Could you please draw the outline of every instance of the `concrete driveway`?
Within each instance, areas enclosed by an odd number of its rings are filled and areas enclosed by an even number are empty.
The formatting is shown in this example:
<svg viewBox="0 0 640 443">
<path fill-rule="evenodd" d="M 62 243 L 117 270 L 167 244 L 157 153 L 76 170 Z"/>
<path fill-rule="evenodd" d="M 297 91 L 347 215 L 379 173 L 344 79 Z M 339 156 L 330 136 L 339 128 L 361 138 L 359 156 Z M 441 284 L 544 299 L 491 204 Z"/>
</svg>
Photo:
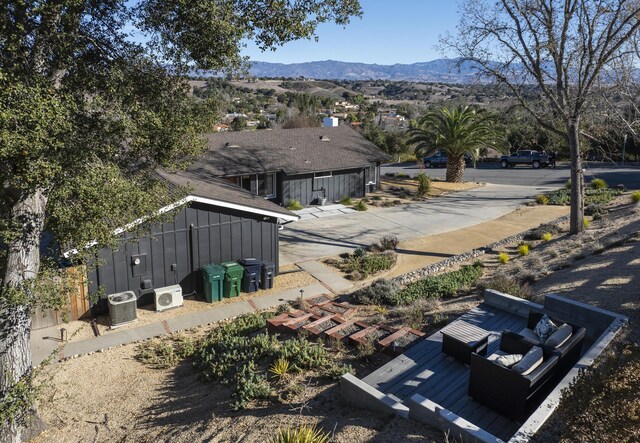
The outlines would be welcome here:
<svg viewBox="0 0 640 443">
<path fill-rule="evenodd" d="M 395 235 L 401 240 L 437 234 L 467 227 L 498 218 L 511 212 L 537 195 L 558 187 L 540 186 L 521 186 L 488 184 L 484 187 L 456 193 L 413 204 L 372 210 L 337 217 L 300 221 L 289 224 L 280 233 L 280 264 L 286 264 L 332 256 L 371 244 L 387 234 Z"/>
</svg>

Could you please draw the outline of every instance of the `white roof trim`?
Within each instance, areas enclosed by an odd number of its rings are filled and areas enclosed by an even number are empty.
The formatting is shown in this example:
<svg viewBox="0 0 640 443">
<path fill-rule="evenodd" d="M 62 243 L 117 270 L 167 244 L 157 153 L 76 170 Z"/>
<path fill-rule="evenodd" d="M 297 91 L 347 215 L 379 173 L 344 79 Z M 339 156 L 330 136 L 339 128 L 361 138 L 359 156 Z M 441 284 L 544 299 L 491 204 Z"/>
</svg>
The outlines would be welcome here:
<svg viewBox="0 0 640 443">
<path fill-rule="evenodd" d="M 190 195 L 184 199 L 189 202 L 193 201 L 195 202 L 233 209 L 242 211 L 276 218 L 287 221 L 296 221 L 300 219 L 300 216 L 293 214 L 290 215 L 244 205 L 208 198 Z"/>
<path fill-rule="evenodd" d="M 300 219 L 300 216 L 293 214 L 289 215 L 243 205 L 198 196 L 190 195 L 172 204 L 159 209 L 156 214 L 162 214 L 181 206 L 190 202 L 195 202 L 247 212 L 275 218 L 286 221 L 296 221 Z M 150 217 L 146 216 L 138 219 L 122 227 L 118 228 L 113 231 L 113 235 L 119 235 L 145 222 Z M 71 255 L 77 254 L 78 250 L 74 248 L 62 254 L 66 259 Z M 95 240 L 85 245 L 85 249 L 89 248 L 97 244 Z"/>
</svg>

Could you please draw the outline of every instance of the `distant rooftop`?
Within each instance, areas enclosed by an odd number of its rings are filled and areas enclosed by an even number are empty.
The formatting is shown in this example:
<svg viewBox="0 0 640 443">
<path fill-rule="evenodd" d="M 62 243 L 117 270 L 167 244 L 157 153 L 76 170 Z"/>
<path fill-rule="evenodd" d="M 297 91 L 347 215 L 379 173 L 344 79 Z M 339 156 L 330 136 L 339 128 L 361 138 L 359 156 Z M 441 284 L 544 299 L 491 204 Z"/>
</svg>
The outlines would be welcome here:
<svg viewBox="0 0 640 443">
<path fill-rule="evenodd" d="M 282 171 L 288 174 L 296 174 L 370 167 L 370 162 L 387 160 L 389 156 L 372 143 L 348 126 L 248 131 L 206 134 L 209 150 L 204 156 L 193 164 L 183 175 L 192 177 L 199 180 L 214 176 L 221 177 L 255 173 L 276 172 Z"/>
</svg>

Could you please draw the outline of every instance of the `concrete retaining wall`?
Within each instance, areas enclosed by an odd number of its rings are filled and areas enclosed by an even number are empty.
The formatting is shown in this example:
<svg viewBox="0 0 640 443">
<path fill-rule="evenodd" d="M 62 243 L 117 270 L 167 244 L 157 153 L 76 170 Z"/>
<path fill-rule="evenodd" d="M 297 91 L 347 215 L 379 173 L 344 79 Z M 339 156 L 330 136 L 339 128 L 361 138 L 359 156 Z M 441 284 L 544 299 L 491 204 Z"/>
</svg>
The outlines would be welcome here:
<svg viewBox="0 0 640 443">
<path fill-rule="evenodd" d="M 409 417 L 415 420 L 440 429 L 453 441 L 471 442 L 494 443 L 502 442 L 503 441 L 434 402 L 416 393 L 408 402 L 409 408 Z"/>
<path fill-rule="evenodd" d="M 601 336 L 610 326 L 614 320 L 625 318 L 617 314 L 583 303 L 565 298 L 555 294 L 549 294 L 545 297 L 544 306 L 544 310 L 549 313 L 552 318 L 555 314 L 559 318 L 570 323 L 587 328 L 587 338 L 594 340 Z"/>
<path fill-rule="evenodd" d="M 407 417 L 409 411 L 407 407 L 389 396 L 384 394 L 351 374 L 344 374 L 340 380 L 340 393 L 342 398 L 346 403 L 368 410 L 385 413 L 391 415 L 398 415 Z"/>
<path fill-rule="evenodd" d="M 517 297 L 491 289 L 486 289 L 483 295 L 485 303 L 491 306 L 518 316 L 527 318 L 530 311 L 540 312 L 544 309 L 542 305 Z"/>
</svg>

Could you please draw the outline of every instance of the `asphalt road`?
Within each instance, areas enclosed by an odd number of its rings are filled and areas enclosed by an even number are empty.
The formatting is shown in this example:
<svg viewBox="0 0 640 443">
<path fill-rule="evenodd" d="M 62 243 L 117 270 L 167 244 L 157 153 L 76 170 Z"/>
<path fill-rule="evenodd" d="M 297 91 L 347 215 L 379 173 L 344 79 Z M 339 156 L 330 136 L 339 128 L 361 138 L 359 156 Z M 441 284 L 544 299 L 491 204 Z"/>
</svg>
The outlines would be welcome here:
<svg viewBox="0 0 640 443">
<path fill-rule="evenodd" d="M 564 185 L 569 178 L 570 174 L 569 166 L 563 164 L 554 169 L 548 168 L 535 169 L 525 166 L 518 166 L 514 168 L 502 169 L 499 164 L 479 164 L 476 169 L 470 167 L 465 170 L 464 181 L 473 181 L 499 184 L 525 186 L 541 186 L 560 187 Z M 595 163 L 585 163 L 585 174 L 588 181 L 593 178 L 603 178 L 611 187 L 622 183 L 629 189 L 640 189 L 640 165 L 636 164 L 629 166 Z M 387 166 L 383 165 L 381 169 L 382 174 L 402 172 L 414 176 L 422 170 L 414 163 L 401 163 Z M 444 179 L 446 174 L 446 168 L 421 169 L 431 177 Z"/>
</svg>

